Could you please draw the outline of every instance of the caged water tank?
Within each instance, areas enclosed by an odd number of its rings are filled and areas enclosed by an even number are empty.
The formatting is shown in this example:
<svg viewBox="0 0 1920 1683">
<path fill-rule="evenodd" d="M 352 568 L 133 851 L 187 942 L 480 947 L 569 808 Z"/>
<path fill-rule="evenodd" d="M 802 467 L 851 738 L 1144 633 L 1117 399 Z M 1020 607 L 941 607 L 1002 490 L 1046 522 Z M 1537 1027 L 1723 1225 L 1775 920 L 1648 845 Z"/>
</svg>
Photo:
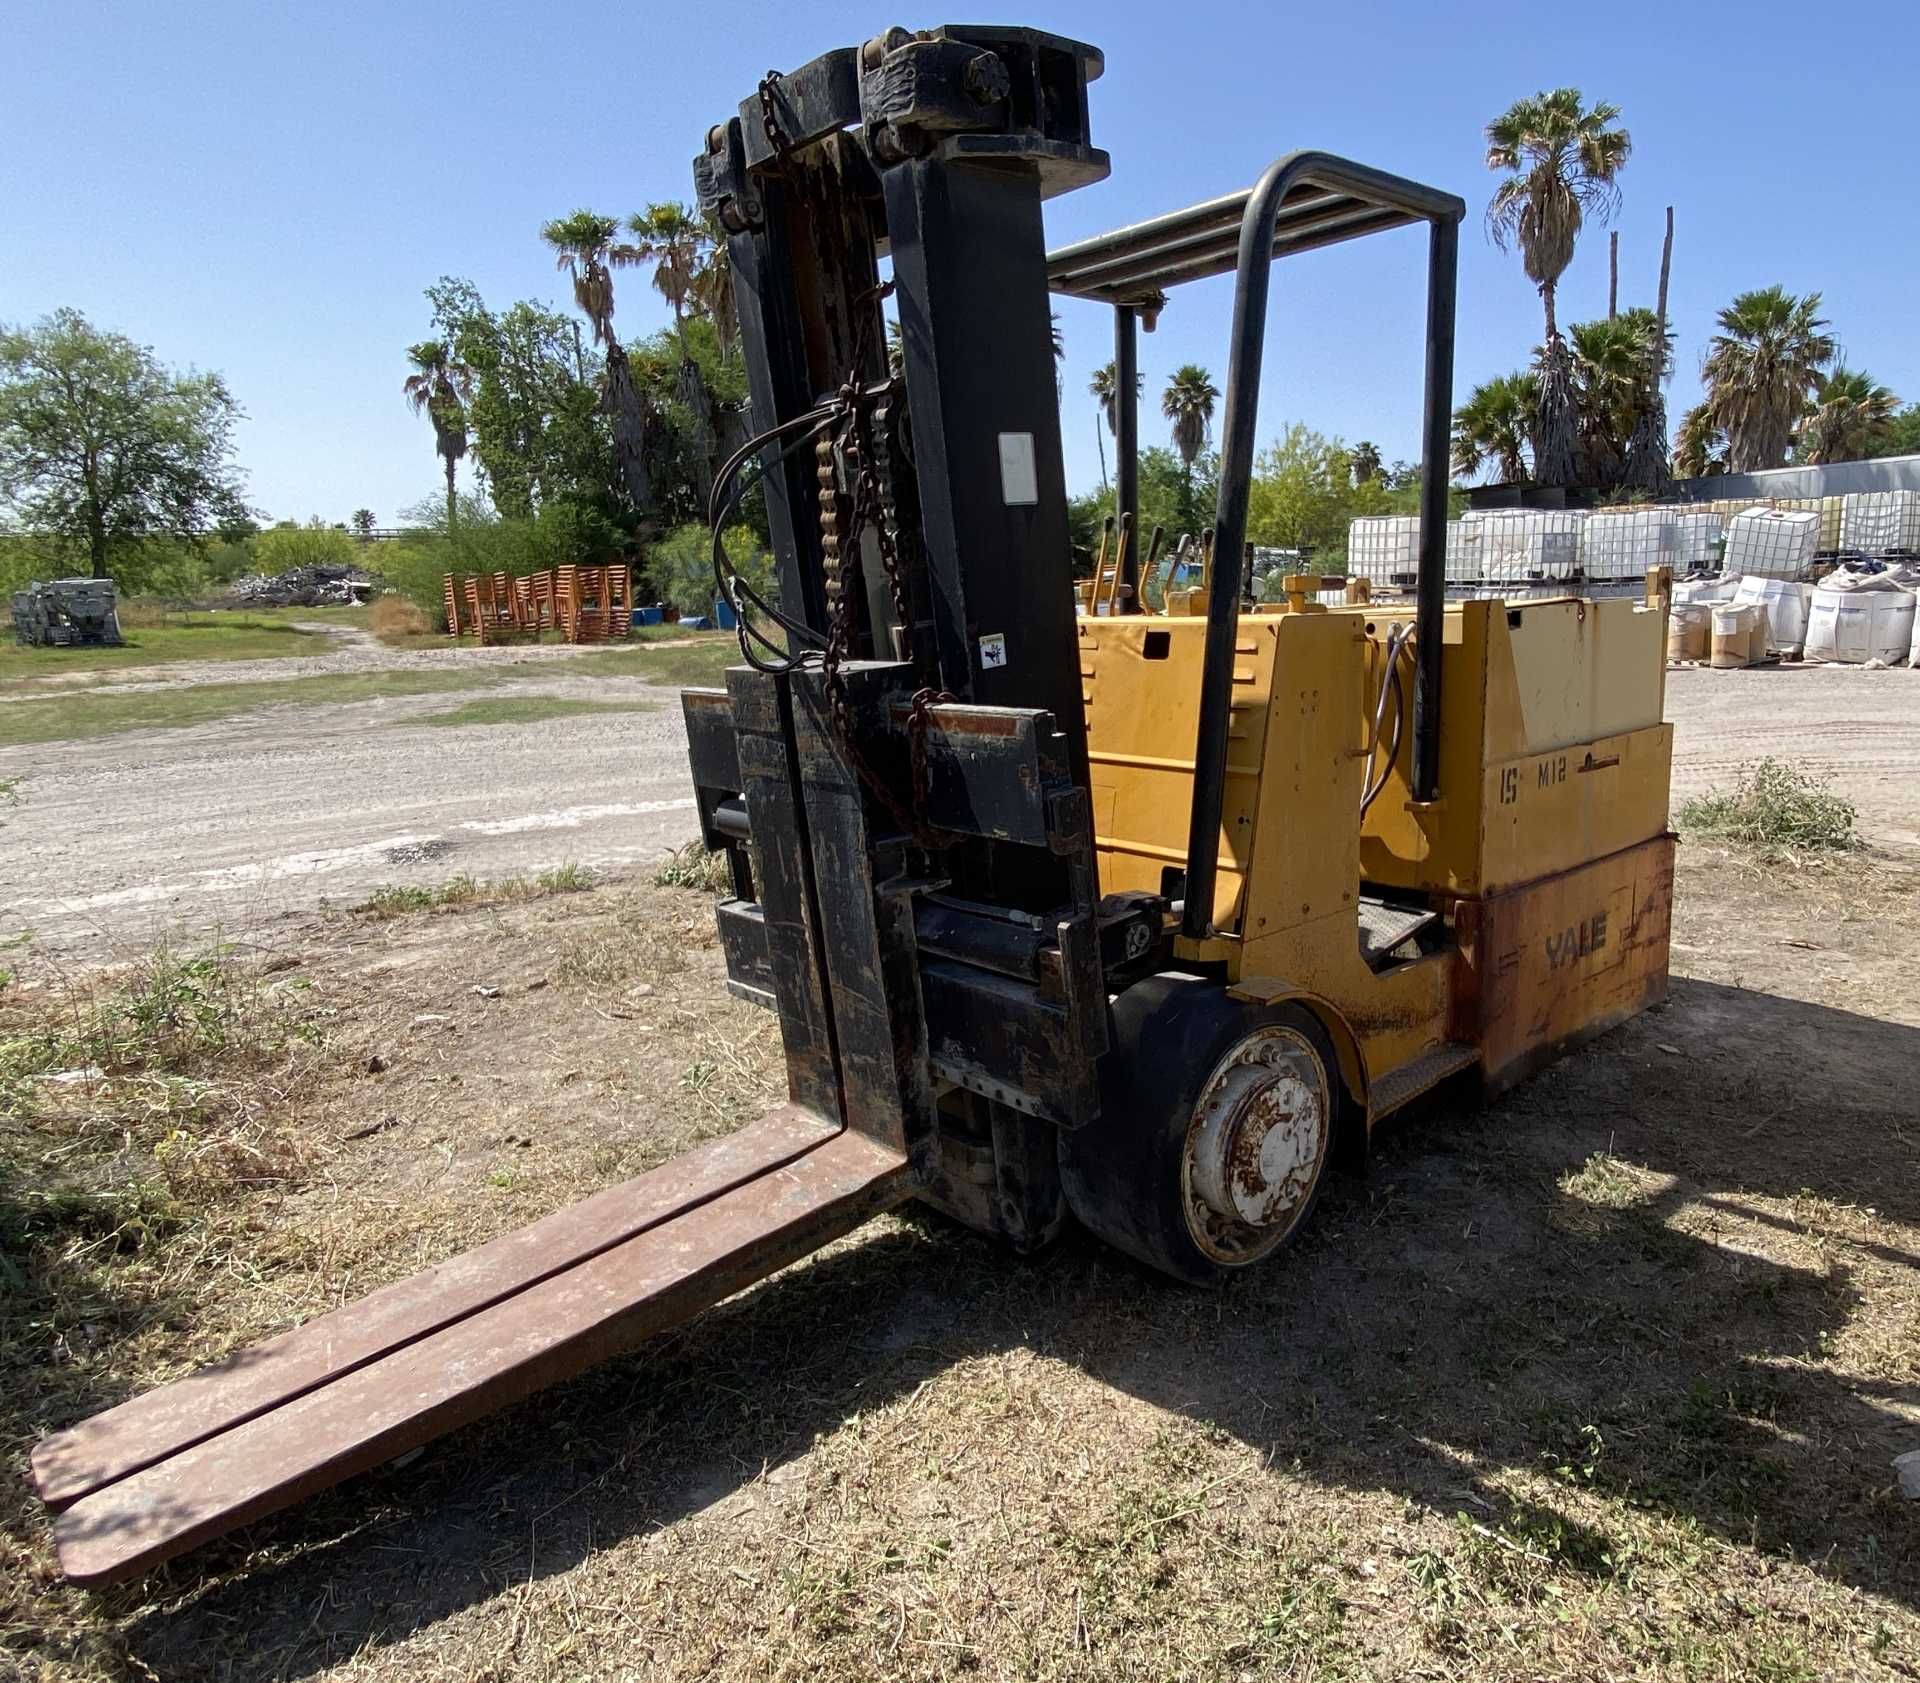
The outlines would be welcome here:
<svg viewBox="0 0 1920 1683">
<path fill-rule="evenodd" d="M 1818 546 L 1820 516 L 1817 510 L 1778 510 L 1755 507 L 1733 515 L 1728 524 L 1723 568 L 1730 574 L 1797 580 L 1814 561 Z"/>
</svg>

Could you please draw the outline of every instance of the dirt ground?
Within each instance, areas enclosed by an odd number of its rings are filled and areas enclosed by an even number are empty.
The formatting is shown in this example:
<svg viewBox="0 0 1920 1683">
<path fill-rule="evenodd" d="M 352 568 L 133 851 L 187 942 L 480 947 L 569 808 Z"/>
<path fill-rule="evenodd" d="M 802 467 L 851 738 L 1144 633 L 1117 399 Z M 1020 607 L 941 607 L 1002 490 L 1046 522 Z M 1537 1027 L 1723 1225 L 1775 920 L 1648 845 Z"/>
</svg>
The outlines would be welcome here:
<svg viewBox="0 0 1920 1683">
<path fill-rule="evenodd" d="M 1680 853 L 1672 1001 L 1487 1107 L 1443 1091 L 1383 1129 L 1367 1172 L 1336 1178 L 1299 1247 L 1214 1296 L 1174 1288 L 1077 1235 L 1025 1263 L 928 1212 L 890 1216 L 626 1358 L 116 1591 L 90 1595 L 57 1580 L 40 1512 L 13 1480 L 0 1495 L 0 1677 L 197 1679 L 775 1679 L 1764 1678 L 1920 1678 L 1920 1503 L 1900 1499 L 1891 1458 L 1920 1445 L 1920 981 L 1913 964 L 1920 803 L 1874 766 L 1835 764 L 1878 851 L 1844 865 L 1778 866 L 1699 842 Z M 15 1100 L 0 1145 L 50 1169 L 149 1193 L 45 1234 L 17 1290 L 0 1285 L 0 1431 L 18 1468 L 38 1434 L 627 1176 L 754 1114 L 776 1094 L 772 1020 L 727 996 L 704 899 L 629 868 L 590 892 L 374 920 L 291 898 L 254 922 L 228 973 L 163 970 L 180 1055 Z M 1732 737 L 1817 764 L 1832 698 L 1820 673 L 1673 674 L 1684 790 Z M 93 969 L 107 943 L 77 954 L 35 945 L 0 1004 L 0 1043 L 66 1023 L 54 1052 L 93 1056 L 100 998 L 145 1024 L 160 982 Z M 1875 762 L 1920 752 L 1898 711 L 1920 676 L 1845 673 L 1847 718 L 1886 713 Z M 529 764 L 510 754 L 483 812 L 516 811 Z"/>
<path fill-rule="evenodd" d="M 1077 1236 L 1024 1264 L 929 1213 L 889 1217 L 639 1353 L 120 1590 L 92 1596 L 57 1583 L 37 1510 L 15 1486 L 5 1498 L 0 1630 L 25 1676 L 190 1678 L 1909 1677 L 1920 1675 L 1920 1505 L 1897 1499 L 1891 1457 L 1920 1444 L 1920 1135 L 1911 1095 L 1920 1031 L 1906 871 L 1781 873 L 1713 848 L 1683 850 L 1673 1002 L 1485 1109 L 1442 1095 L 1385 1131 L 1368 1174 L 1338 1179 L 1297 1251 L 1215 1296 L 1170 1287 Z M 52 1257 L 49 1296 L 19 1303 L 4 1429 L 17 1457 L 38 1432 L 567 1202 L 738 1122 L 775 1094 L 772 1021 L 727 997 L 701 896 L 633 887 L 385 921 L 310 915 L 248 962 L 301 1025 L 235 1108 L 245 1172 L 191 1209 L 183 1232 L 125 1256 L 93 1236 Z M 177 1158 L 214 1173 L 215 1126 Z"/>
<path fill-rule="evenodd" d="M 1869 671 L 1852 666 L 1775 665 L 1732 671 L 1687 666 L 1669 671 L 1667 717 L 1675 724 L 1674 803 L 1736 781 L 1740 768 L 1768 755 L 1789 758 L 1805 769 L 1832 777 L 1838 790 L 1858 805 L 1863 834 L 1876 845 L 1920 855 L 1920 672 L 1903 668 Z"/>
</svg>

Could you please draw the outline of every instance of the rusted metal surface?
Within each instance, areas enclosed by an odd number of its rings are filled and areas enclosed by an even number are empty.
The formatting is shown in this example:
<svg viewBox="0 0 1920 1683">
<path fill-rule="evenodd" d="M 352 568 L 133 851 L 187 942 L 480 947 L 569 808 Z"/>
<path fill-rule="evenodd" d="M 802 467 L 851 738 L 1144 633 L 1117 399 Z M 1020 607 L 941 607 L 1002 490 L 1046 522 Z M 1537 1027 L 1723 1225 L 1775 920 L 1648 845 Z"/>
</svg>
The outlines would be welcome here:
<svg viewBox="0 0 1920 1683">
<path fill-rule="evenodd" d="M 1664 998 L 1668 983 L 1674 839 L 1664 835 L 1581 867 L 1478 902 L 1461 902 L 1454 919 L 1464 961 L 1451 1039 L 1479 1046 L 1489 1087 L 1506 1087 L 1568 1048 L 1622 1021 Z"/>
<path fill-rule="evenodd" d="M 67 1576 L 85 1585 L 117 1581 L 363 1471 L 614 1355 L 816 1249 L 912 1193 L 915 1183 L 903 1157 L 858 1134 L 843 1131 L 792 1160 L 501 1301 L 92 1493 L 65 1510 L 55 1522 L 54 1542 Z"/>
<path fill-rule="evenodd" d="M 1190 1194 L 1201 1206 L 1195 1241 L 1222 1262 L 1260 1246 L 1269 1230 L 1291 1228 L 1313 1196 L 1332 1137 L 1331 1074 L 1306 1036 L 1288 1023 L 1261 1027 L 1238 1042 L 1198 1096 L 1187 1133 L 1184 1177 Z"/>
<path fill-rule="evenodd" d="M 30 1456 L 31 1479 L 44 1502 L 58 1508 L 381 1359 L 691 1210 L 819 1146 L 833 1135 L 833 1126 L 799 1107 L 784 1106 L 735 1134 L 703 1145 L 673 1162 L 477 1248 L 44 1439 Z"/>
</svg>

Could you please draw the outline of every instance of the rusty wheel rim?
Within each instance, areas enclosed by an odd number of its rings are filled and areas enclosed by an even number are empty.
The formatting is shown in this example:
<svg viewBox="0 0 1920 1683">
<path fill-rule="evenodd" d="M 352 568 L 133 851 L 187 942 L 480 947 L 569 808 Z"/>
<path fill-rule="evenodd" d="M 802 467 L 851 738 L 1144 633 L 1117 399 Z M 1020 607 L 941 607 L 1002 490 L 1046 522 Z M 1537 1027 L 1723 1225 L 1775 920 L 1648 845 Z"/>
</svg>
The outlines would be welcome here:
<svg viewBox="0 0 1920 1683">
<path fill-rule="evenodd" d="M 1211 1261 L 1230 1268 L 1251 1265 L 1282 1246 L 1304 1217 L 1324 1164 L 1330 1135 L 1331 1095 L 1327 1070 L 1309 1038 L 1295 1027 L 1273 1024 L 1239 1040 L 1213 1070 L 1194 1105 L 1182 1157 L 1182 1204 L 1191 1238 Z"/>
</svg>

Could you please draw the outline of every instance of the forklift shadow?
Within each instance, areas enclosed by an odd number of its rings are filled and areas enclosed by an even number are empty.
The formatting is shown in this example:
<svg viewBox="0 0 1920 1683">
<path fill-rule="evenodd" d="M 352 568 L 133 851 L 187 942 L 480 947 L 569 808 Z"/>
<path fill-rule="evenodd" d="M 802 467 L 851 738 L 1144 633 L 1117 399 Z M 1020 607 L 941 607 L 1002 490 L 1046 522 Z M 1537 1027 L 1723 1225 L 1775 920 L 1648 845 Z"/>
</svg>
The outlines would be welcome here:
<svg viewBox="0 0 1920 1683">
<path fill-rule="evenodd" d="M 1909 1098 L 1920 1029 L 1733 987 L 1680 981 L 1671 1002 L 1486 1107 L 1443 1091 L 1378 1136 L 1368 1173 L 1331 1182 L 1310 1232 L 1289 1255 L 1211 1295 L 1169 1285 L 1077 1233 L 1024 1263 L 928 1211 L 884 1222 L 609 1366 L 173 1567 L 127 1630 L 131 1652 L 160 1675 L 304 1676 L 628 1541 L 626 1571 L 673 1572 L 670 1541 L 646 1541 L 692 1513 L 736 1524 L 742 1562 L 781 1529 L 782 1483 L 803 1478 L 813 1442 L 972 1361 L 1024 1349 L 1256 1448 L 1269 1465 L 1347 1493 L 1375 1493 L 1524 1540 L 1550 1537 L 1557 1562 L 1597 1578 L 1638 1544 L 1568 1510 L 1663 1517 L 1920 1608 L 1920 1511 L 1893 1496 L 1890 1457 L 1920 1443 L 1920 1386 L 1860 1369 L 1874 1317 L 1907 1313 L 1920 1245 L 1920 1131 Z"/>
</svg>

